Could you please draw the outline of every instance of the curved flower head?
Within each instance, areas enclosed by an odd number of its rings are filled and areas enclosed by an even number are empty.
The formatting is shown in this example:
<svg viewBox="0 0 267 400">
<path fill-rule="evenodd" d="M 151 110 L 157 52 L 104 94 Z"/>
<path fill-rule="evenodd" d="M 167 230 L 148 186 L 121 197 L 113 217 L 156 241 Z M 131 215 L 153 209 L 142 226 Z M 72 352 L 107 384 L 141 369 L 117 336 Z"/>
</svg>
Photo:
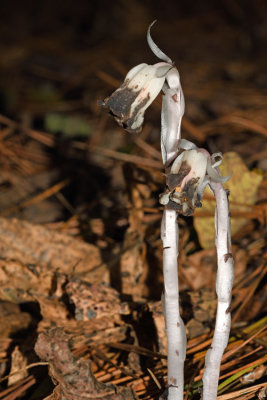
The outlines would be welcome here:
<svg viewBox="0 0 267 400">
<path fill-rule="evenodd" d="M 217 168 L 216 167 L 221 163 L 222 159 L 221 153 L 216 153 L 211 156 L 205 149 L 197 148 L 191 148 L 193 149 L 183 151 L 173 162 L 166 176 L 166 181 L 167 189 L 160 197 L 160 203 L 167 206 L 169 208 L 177 211 L 186 216 L 192 215 L 194 211 L 195 207 L 200 207 L 202 206 L 201 202 L 205 188 L 211 182 L 225 182 L 231 177 L 221 177 Z"/>
<path fill-rule="evenodd" d="M 99 103 L 104 107 L 108 108 L 119 124 L 121 126 L 129 132 L 141 132 L 145 111 L 158 95 L 162 88 L 167 74 L 170 69 L 173 68 L 171 64 L 165 62 L 161 62 L 154 65 L 149 65 L 144 63 L 136 66 L 129 71 L 121 87 L 114 92 L 102 102 Z"/>
</svg>

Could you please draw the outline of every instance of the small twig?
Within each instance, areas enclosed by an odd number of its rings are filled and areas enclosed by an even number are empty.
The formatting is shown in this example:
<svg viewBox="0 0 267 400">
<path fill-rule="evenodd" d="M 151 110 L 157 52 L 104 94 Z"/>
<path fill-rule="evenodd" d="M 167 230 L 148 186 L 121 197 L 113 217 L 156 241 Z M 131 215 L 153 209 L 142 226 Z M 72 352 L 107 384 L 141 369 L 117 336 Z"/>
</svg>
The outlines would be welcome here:
<svg viewBox="0 0 267 400">
<path fill-rule="evenodd" d="M 9 379 L 10 376 L 16 375 L 21 372 L 25 371 L 34 367 L 46 365 L 46 366 L 49 365 L 48 362 L 38 362 L 30 364 L 23 368 L 21 368 L 18 370 L 0 379 L 0 383 L 4 381 Z"/>
<path fill-rule="evenodd" d="M 229 400 L 237 398 L 241 399 L 240 398 L 240 397 L 248 393 L 255 393 L 260 389 L 267 387 L 267 383 L 262 383 L 257 385 L 256 385 L 246 388 L 233 392 L 218 396 L 217 399 L 218 400 Z"/>
<path fill-rule="evenodd" d="M 71 180 L 68 178 L 56 184 L 37 195 L 32 198 L 25 201 L 19 205 L 14 206 L 9 208 L 1 213 L 0 212 L 0 216 L 5 216 L 23 209 L 39 203 L 44 200 L 50 197 L 60 191 L 61 189 L 70 184 Z"/>
<path fill-rule="evenodd" d="M 228 352 L 223 355 L 222 359 L 223 361 L 227 358 L 228 358 L 242 348 L 247 344 L 250 342 L 261 333 L 266 329 L 267 329 L 267 326 L 265 326 L 262 328 L 253 335 L 243 342 L 238 346 L 228 351 Z"/>
<path fill-rule="evenodd" d="M 150 368 L 147 368 L 147 370 L 151 376 L 153 380 L 157 386 L 160 391 L 161 387 L 160 383 L 155 375 L 151 370 Z"/>
<path fill-rule="evenodd" d="M 258 278 L 256 280 L 251 287 L 246 295 L 246 296 L 238 310 L 236 312 L 232 320 L 234 322 L 239 318 L 240 314 L 246 306 L 251 299 L 259 284 L 266 274 L 267 269 L 267 265 L 262 271 Z"/>
</svg>

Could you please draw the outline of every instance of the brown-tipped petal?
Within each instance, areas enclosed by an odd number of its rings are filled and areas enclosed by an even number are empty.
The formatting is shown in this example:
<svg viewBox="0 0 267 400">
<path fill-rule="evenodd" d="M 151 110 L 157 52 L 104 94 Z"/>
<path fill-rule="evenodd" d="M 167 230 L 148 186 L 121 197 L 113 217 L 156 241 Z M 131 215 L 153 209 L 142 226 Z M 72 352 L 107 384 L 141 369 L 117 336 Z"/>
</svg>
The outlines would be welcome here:
<svg viewBox="0 0 267 400">
<path fill-rule="evenodd" d="M 122 88 L 121 88 L 114 92 L 111 96 L 107 98 L 103 101 L 102 106 L 110 110 L 111 115 L 113 115 L 118 124 L 126 129 L 130 129 L 131 126 L 130 113 L 131 106 L 140 93 L 138 92 L 134 92 L 133 90 L 126 87 Z"/>
<path fill-rule="evenodd" d="M 144 112 L 158 95 L 164 83 L 165 77 L 171 67 L 168 63 L 161 62 L 154 65 L 140 64 L 129 71 L 124 82 L 120 88 L 115 91 L 112 95 L 104 100 L 102 104 L 105 108 L 109 108 L 111 113 L 115 118 L 119 125 L 120 125 L 129 132 L 139 132 L 141 131 L 144 118 Z"/>
<path fill-rule="evenodd" d="M 188 161 L 182 161 L 180 168 L 177 174 L 172 174 L 174 173 L 167 174 L 166 182 L 168 187 L 171 191 L 175 189 L 176 187 L 181 186 L 182 183 L 185 178 L 189 174 L 191 170 L 191 166 L 186 162 Z"/>
</svg>

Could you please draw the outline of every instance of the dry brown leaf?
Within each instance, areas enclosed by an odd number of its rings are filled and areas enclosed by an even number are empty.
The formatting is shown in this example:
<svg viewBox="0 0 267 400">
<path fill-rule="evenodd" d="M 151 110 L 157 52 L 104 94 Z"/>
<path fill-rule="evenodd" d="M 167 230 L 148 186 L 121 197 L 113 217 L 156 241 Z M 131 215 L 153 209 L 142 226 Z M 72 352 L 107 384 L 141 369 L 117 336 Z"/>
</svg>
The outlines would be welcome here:
<svg viewBox="0 0 267 400">
<path fill-rule="evenodd" d="M 26 369 L 25 368 L 27 365 L 27 360 L 25 356 L 20 351 L 18 346 L 16 346 L 11 355 L 11 364 L 10 375 L 8 379 L 8 386 L 10 386 L 14 384 L 27 377 L 28 373 Z"/>
<path fill-rule="evenodd" d="M 0 338 L 7 338 L 14 334 L 18 331 L 26 329 L 29 327 L 31 320 L 31 316 L 27 313 L 20 310 L 19 306 L 13 303 L 4 301 L 0 301 Z"/>
<path fill-rule="evenodd" d="M 216 253 L 215 249 L 207 249 L 194 253 L 186 258 L 182 265 L 182 272 L 183 276 L 191 289 L 198 290 L 203 287 L 210 288 L 215 288 L 216 272 Z"/>
<path fill-rule="evenodd" d="M 15 303 L 19 303 L 29 301 L 33 301 L 38 294 L 48 295 L 50 290 L 51 290 L 54 273 L 37 265 L 29 264 L 26 265 L 19 261 L 8 260 L 0 259 L 0 298 Z"/>
<path fill-rule="evenodd" d="M 15 260 L 24 264 L 39 264 L 41 267 L 55 271 L 57 270 L 69 274 L 75 272 L 75 275 L 81 277 L 85 280 L 92 281 L 96 283 L 101 282 L 109 283 L 109 274 L 106 265 L 103 264 L 99 249 L 95 246 L 84 242 L 67 235 L 50 230 L 40 225 L 34 225 L 28 222 L 15 219 L 10 219 L 0 218 L 0 233 L 1 237 L 0 250 L 2 259 L 6 259 Z"/>
<path fill-rule="evenodd" d="M 87 282 L 83 282 L 78 279 L 73 278 L 66 284 L 66 293 L 68 294 L 70 301 L 75 305 L 75 317 L 77 321 L 88 321 L 97 318 L 108 317 L 114 320 L 116 315 L 126 314 L 130 313 L 129 307 L 127 303 L 121 303 L 118 292 L 114 289 L 105 285 L 90 284 Z"/>
</svg>

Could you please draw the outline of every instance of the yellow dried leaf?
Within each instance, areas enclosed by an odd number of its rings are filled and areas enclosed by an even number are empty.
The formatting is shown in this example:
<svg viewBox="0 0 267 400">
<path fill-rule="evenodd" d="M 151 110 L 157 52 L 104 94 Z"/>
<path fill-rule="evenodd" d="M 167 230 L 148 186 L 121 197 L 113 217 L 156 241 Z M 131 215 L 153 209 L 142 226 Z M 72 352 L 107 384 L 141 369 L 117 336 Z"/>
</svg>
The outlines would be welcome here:
<svg viewBox="0 0 267 400">
<path fill-rule="evenodd" d="M 250 206 L 256 203 L 258 189 L 263 177 L 260 173 L 253 171 L 249 171 L 242 159 L 236 152 L 229 152 L 223 155 L 223 161 L 220 167 L 221 175 L 226 176 L 232 173 L 233 174 L 228 182 L 224 184 L 224 187 L 230 190 L 230 194 L 229 198 L 230 204 L 230 211 L 232 215 L 231 222 L 231 231 L 233 236 L 238 231 L 246 224 L 247 220 L 233 215 L 234 212 L 248 212 L 252 211 Z M 200 217 L 202 213 L 214 215 L 215 204 L 215 200 L 211 199 L 211 193 L 209 189 L 206 189 L 205 194 L 208 195 L 208 199 L 204 197 L 202 204 L 203 204 L 198 216 L 194 217 L 194 226 L 197 232 L 200 243 L 203 248 L 209 248 L 214 246 L 214 217 Z"/>
</svg>

